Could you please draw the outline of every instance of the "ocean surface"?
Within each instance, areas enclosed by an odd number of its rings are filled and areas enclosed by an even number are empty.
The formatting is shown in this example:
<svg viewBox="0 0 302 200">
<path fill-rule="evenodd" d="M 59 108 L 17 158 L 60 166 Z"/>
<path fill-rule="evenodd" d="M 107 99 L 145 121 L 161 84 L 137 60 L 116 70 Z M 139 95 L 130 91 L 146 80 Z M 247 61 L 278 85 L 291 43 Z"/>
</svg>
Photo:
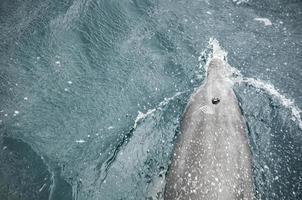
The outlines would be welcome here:
<svg viewBox="0 0 302 200">
<path fill-rule="evenodd" d="M 205 77 L 205 65 L 212 51 L 211 41 L 217 41 L 227 54 L 228 63 L 235 72 L 232 79 L 237 97 L 248 126 L 248 137 L 253 159 L 253 173 L 256 197 L 261 200 L 302 200 L 302 53 L 302 0 L 0 0 L 0 200 L 123 200 L 162 199 L 165 176 L 182 115 L 191 95 L 202 83 Z"/>
</svg>

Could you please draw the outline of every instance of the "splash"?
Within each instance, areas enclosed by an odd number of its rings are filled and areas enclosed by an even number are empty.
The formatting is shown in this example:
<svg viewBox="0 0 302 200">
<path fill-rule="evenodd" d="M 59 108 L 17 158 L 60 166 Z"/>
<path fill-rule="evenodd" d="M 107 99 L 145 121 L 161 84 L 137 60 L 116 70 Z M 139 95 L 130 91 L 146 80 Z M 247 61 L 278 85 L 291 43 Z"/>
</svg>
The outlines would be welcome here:
<svg viewBox="0 0 302 200">
<path fill-rule="evenodd" d="M 139 122 L 144 119 L 148 116 L 152 114 L 157 110 L 155 109 L 150 109 L 145 113 L 144 113 L 140 111 L 138 111 L 138 114 L 133 127 L 135 129 L 138 125 Z"/>
<path fill-rule="evenodd" d="M 228 63 L 227 58 L 228 53 L 220 46 L 219 41 L 214 38 L 210 38 L 207 48 L 200 54 L 199 61 L 200 62 L 202 58 L 207 58 L 206 63 L 204 67 L 207 72 L 208 66 L 212 59 L 217 58 L 222 59 L 228 71 L 227 76 L 234 86 L 235 83 L 240 84 L 244 83 L 254 87 L 261 90 L 271 96 L 280 103 L 280 104 L 291 112 L 292 120 L 298 123 L 300 129 L 302 129 L 301 110 L 295 103 L 295 101 L 287 97 L 278 90 L 275 86 L 268 82 L 258 79 L 248 77 L 244 77 L 239 70 L 233 67 Z"/>
<path fill-rule="evenodd" d="M 74 141 L 77 143 L 85 143 L 86 141 L 82 139 Z"/>
<path fill-rule="evenodd" d="M 248 0 L 234 0 L 232 1 L 238 5 L 245 3 L 248 3 L 250 1 Z"/>
<path fill-rule="evenodd" d="M 228 53 L 222 48 L 221 47 L 218 41 L 214 38 L 210 38 L 209 45 L 211 46 L 212 50 L 212 56 L 210 57 L 215 58 L 216 58 L 226 61 Z"/>
<path fill-rule="evenodd" d="M 240 71 L 235 68 L 231 67 L 228 62 L 227 58 L 228 52 L 223 49 L 220 45 L 218 40 L 214 38 L 210 38 L 208 44 L 208 45 L 204 51 L 202 51 L 198 59 L 199 63 L 199 68 L 204 68 L 206 72 L 208 71 L 208 67 L 212 60 L 213 59 L 218 59 L 222 60 L 227 70 L 227 77 L 230 78 L 230 82 L 232 77 L 235 75 L 240 74 Z M 205 65 L 202 64 L 201 60 L 206 60 L 206 61 Z"/>
<path fill-rule="evenodd" d="M 178 92 L 174 95 L 172 97 L 164 98 L 164 100 L 159 103 L 158 106 L 152 109 L 149 109 L 146 113 L 140 112 L 142 111 L 138 111 L 138 114 L 134 123 L 134 124 L 133 128 L 135 129 L 141 121 L 145 119 L 147 117 L 153 114 L 155 111 L 160 110 L 171 101 L 177 97 L 185 93 L 187 91 L 182 91 L 184 92 Z"/>
<path fill-rule="evenodd" d="M 258 22 L 264 23 L 265 26 L 271 26 L 272 24 L 272 22 L 267 18 L 262 18 L 258 17 L 253 19 L 256 21 L 260 21 Z"/>
</svg>

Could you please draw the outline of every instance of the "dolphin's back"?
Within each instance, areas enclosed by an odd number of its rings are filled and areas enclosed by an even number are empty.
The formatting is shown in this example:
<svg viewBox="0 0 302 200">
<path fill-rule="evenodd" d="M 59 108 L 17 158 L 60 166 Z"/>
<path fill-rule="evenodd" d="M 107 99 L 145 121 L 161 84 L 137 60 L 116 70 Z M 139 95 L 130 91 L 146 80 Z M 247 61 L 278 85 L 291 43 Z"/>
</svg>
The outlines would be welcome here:
<svg viewBox="0 0 302 200">
<path fill-rule="evenodd" d="M 207 200 L 219 200 L 252 199 L 253 186 L 252 182 L 250 153 L 245 131 L 245 122 L 241 113 L 237 100 L 230 83 L 225 77 L 224 64 L 221 60 L 213 60 L 210 64 L 207 80 L 203 86 L 193 95 L 184 115 L 181 124 L 181 133 L 178 137 L 175 147 L 171 165 L 168 172 L 165 194 L 165 200 L 187 199 L 196 200 L 206 199 Z"/>
</svg>

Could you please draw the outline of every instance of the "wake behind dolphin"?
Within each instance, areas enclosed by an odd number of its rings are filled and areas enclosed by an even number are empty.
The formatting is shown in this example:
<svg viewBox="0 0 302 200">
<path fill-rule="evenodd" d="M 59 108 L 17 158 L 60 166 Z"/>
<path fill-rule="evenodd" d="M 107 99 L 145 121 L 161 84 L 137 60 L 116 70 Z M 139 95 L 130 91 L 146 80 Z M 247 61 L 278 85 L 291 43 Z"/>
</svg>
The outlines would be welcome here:
<svg viewBox="0 0 302 200">
<path fill-rule="evenodd" d="M 185 112 L 181 124 L 181 133 L 178 137 L 175 147 L 171 165 L 167 175 L 166 183 L 165 196 L 165 200 L 184 199 L 204 199 L 208 200 L 215 199 L 223 200 L 244 199 L 248 200 L 253 198 L 253 184 L 251 172 L 251 157 L 245 130 L 246 130 L 245 121 L 241 113 L 232 85 L 227 77 L 227 64 L 224 60 L 225 56 L 217 46 L 213 49 L 213 56 L 208 64 L 207 75 L 205 83 L 193 94 Z"/>
</svg>

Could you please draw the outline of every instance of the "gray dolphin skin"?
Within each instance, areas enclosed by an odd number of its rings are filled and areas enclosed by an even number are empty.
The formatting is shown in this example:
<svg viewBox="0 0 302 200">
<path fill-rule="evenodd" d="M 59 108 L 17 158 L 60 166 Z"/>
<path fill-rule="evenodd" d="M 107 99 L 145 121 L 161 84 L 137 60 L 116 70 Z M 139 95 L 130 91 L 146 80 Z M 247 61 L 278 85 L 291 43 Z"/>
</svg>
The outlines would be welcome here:
<svg viewBox="0 0 302 200">
<path fill-rule="evenodd" d="M 165 193 L 165 200 L 242 200 L 247 200 L 254 199 L 253 190 L 253 181 L 251 173 L 251 157 L 246 134 L 246 126 L 245 121 L 242 115 L 230 81 L 226 76 L 227 72 L 224 59 L 213 58 L 208 66 L 207 77 L 204 84 L 193 94 L 185 112 L 181 124 L 181 132 L 178 136 L 175 146 L 171 164 L 167 173 Z"/>
</svg>

